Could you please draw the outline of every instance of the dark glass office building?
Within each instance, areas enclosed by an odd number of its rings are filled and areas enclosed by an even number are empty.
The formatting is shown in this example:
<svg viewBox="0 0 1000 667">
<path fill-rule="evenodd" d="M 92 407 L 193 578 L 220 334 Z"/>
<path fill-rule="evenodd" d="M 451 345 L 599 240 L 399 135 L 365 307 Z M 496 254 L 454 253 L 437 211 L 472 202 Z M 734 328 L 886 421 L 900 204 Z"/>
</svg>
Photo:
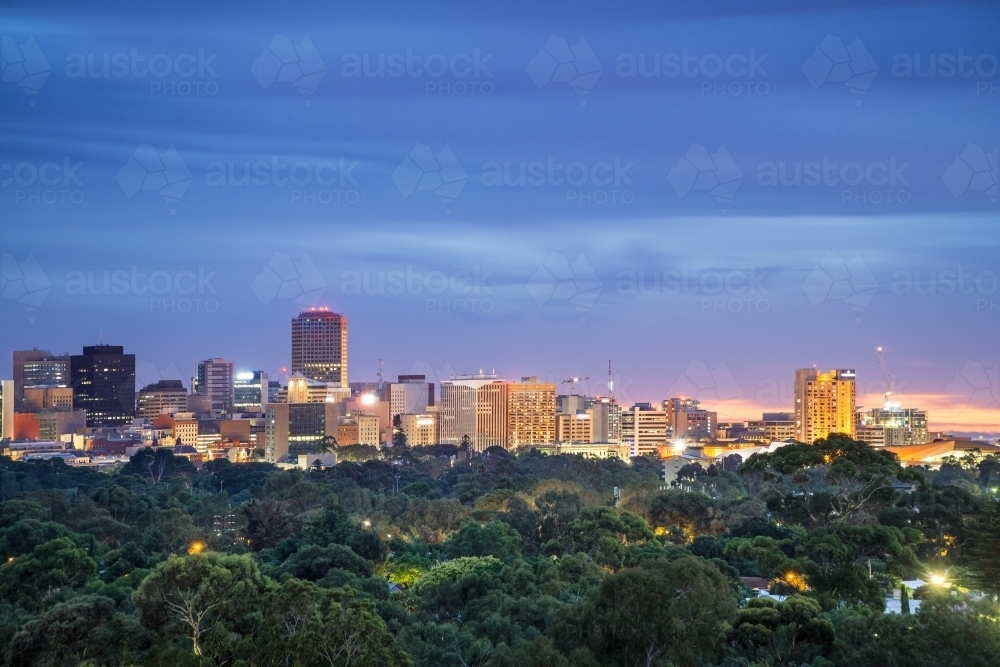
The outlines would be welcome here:
<svg viewBox="0 0 1000 667">
<path fill-rule="evenodd" d="M 74 409 L 85 410 L 87 426 L 119 426 L 129 424 L 136 416 L 135 386 L 135 355 L 125 354 L 123 346 L 101 345 L 83 347 L 83 355 L 72 355 L 70 366 L 72 386 L 74 390 Z"/>
</svg>

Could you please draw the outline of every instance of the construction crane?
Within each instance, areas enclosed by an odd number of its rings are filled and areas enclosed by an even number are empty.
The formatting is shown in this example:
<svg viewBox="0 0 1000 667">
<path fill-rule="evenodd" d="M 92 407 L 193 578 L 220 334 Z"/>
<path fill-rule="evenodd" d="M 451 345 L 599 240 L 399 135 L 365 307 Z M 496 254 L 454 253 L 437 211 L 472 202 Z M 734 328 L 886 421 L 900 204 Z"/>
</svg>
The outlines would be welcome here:
<svg viewBox="0 0 1000 667">
<path fill-rule="evenodd" d="M 885 386 L 885 390 L 884 394 L 885 398 L 885 406 L 888 410 L 890 406 L 890 399 L 893 394 L 893 383 L 891 375 L 888 372 L 883 356 L 883 349 L 880 345 L 877 349 L 879 363 L 883 379 Z"/>
<path fill-rule="evenodd" d="M 589 376 L 582 377 L 576 377 L 574 376 L 562 381 L 561 380 L 561 384 L 569 384 L 571 388 L 570 391 L 571 394 L 575 394 L 575 387 L 577 383 L 591 379 Z"/>
</svg>

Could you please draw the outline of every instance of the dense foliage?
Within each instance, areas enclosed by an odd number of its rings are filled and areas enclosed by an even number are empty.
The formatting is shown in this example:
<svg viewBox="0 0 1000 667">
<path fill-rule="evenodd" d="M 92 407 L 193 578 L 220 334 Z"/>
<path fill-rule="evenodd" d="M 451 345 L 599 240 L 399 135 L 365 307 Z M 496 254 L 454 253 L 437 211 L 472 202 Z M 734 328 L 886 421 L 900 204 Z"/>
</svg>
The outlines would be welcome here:
<svg viewBox="0 0 1000 667">
<path fill-rule="evenodd" d="M 749 665 L 972 666 L 1000 665 L 1000 625 L 995 597 L 1000 580 L 1000 508 L 991 487 L 1000 477 L 1000 461 L 971 455 L 935 471 L 901 468 L 893 455 L 835 436 L 813 445 L 792 445 L 723 470 L 691 465 L 665 484 L 660 461 L 641 458 L 628 462 L 492 450 L 469 460 L 454 460 L 455 447 L 413 448 L 397 443 L 382 460 L 372 452 L 351 452 L 337 467 L 307 471 L 216 461 L 199 470 L 166 450 L 140 452 L 117 471 L 103 472 L 69 467 L 61 461 L 0 462 L 0 660 L 4 666 L 53 665 L 539 667 Z M 914 613 L 883 614 L 887 596 L 904 581 L 934 573 L 947 582 L 902 593 L 922 603 Z M 781 600 L 752 596 L 739 577 L 764 577 Z M 616 505 L 613 488 L 624 489 Z"/>
</svg>

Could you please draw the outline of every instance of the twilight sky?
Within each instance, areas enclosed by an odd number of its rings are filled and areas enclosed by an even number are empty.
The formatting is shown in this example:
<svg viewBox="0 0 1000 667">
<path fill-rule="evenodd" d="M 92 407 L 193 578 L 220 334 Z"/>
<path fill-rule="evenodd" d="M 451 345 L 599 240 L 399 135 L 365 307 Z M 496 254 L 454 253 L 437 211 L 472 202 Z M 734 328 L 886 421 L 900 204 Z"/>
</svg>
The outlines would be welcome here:
<svg viewBox="0 0 1000 667">
<path fill-rule="evenodd" d="M 381 356 L 387 377 L 415 370 L 437 379 L 485 368 L 508 378 L 589 376 L 588 391 L 604 392 L 609 358 L 624 403 L 693 394 L 726 419 L 789 408 L 795 367 L 856 368 L 861 405 L 877 406 L 884 390 L 874 348 L 882 344 L 902 404 L 929 409 L 932 429 L 1000 433 L 1000 213 L 997 202 L 997 146 L 1000 141 L 1000 8 L 995 3 L 865 2 L 763 2 L 643 3 L 367 3 L 105 3 L 93 8 L 34 0 L 0 6 L 3 70 L 0 86 L 0 250 L 3 254 L 0 359 L 32 346 L 68 353 L 103 339 L 137 354 L 139 384 L 172 377 L 189 378 L 196 360 L 218 356 L 279 376 L 290 360 L 290 318 L 303 307 L 327 306 L 350 317 L 350 379 L 374 379 Z"/>
</svg>

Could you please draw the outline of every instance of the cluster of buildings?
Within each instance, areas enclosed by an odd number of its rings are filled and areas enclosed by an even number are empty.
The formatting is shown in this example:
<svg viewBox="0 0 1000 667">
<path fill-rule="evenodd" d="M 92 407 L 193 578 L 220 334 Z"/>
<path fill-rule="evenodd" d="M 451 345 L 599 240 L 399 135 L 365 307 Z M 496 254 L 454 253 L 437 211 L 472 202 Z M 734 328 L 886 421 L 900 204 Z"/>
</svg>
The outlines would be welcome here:
<svg viewBox="0 0 1000 667">
<path fill-rule="evenodd" d="M 672 397 L 655 404 L 619 405 L 610 388 L 607 396 L 582 396 L 573 391 L 560 395 L 556 384 L 525 376 L 513 382 L 485 372 L 455 376 L 436 384 L 422 375 L 399 375 L 395 381 L 349 382 L 348 375 L 348 324 L 346 316 L 323 309 L 310 309 L 291 319 L 291 373 L 278 382 L 263 371 L 238 371 L 234 361 L 214 357 L 198 363 L 188 388 L 178 379 L 161 380 L 135 390 L 135 357 L 120 346 L 102 344 L 84 347 L 81 355 L 58 355 L 36 349 L 13 353 L 13 380 L 0 381 L 0 435 L 5 453 L 15 458 L 60 456 L 73 463 L 99 465 L 147 446 L 166 447 L 197 462 L 224 457 L 235 462 L 263 460 L 280 464 L 329 456 L 339 447 L 354 445 L 386 446 L 403 439 L 410 446 L 452 444 L 472 453 L 495 447 L 623 458 L 654 454 L 680 465 L 687 460 L 716 460 L 737 452 L 744 458 L 754 451 L 792 441 L 811 442 L 835 432 L 847 433 L 872 445 L 899 448 L 931 443 L 926 412 L 887 401 L 882 407 L 865 410 L 857 407 L 854 370 L 798 369 L 795 374 L 793 411 L 764 413 L 760 420 L 719 423 L 717 414 L 690 397 Z"/>
</svg>

